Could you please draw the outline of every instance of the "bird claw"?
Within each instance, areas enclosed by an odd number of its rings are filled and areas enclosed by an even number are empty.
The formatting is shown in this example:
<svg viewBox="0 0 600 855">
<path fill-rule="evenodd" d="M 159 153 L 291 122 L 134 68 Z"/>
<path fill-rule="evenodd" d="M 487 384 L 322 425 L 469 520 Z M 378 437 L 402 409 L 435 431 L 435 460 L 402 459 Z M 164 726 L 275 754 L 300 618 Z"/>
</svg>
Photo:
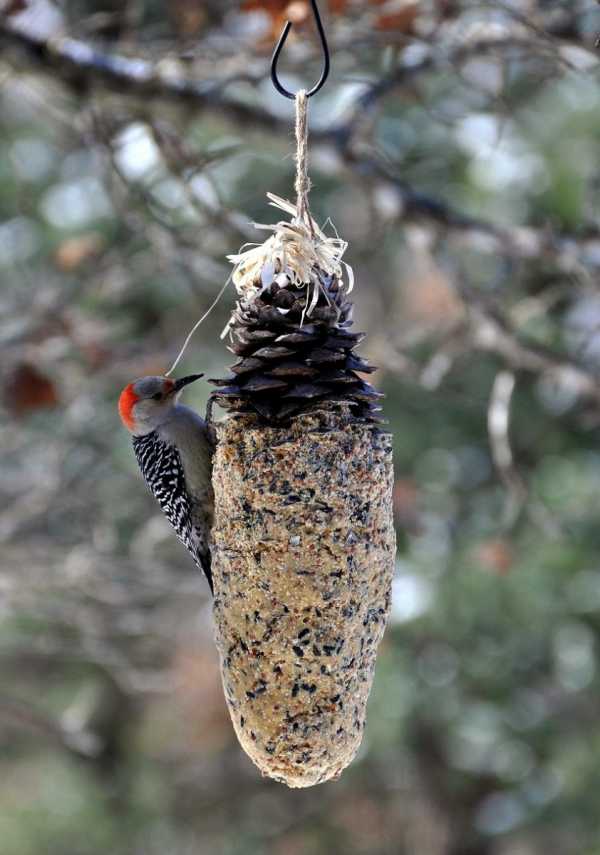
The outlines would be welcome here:
<svg viewBox="0 0 600 855">
<path fill-rule="evenodd" d="M 214 399 L 215 393 L 211 392 L 208 399 L 207 403 L 206 408 L 205 420 L 208 425 L 212 425 L 214 420 L 213 417 L 213 413 Z"/>
<path fill-rule="evenodd" d="M 207 435 L 214 449 L 217 443 L 217 434 L 214 422 L 213 413 L 214 399 L 216 395 L 216 391 L 210 394 L 207 402 L 205 418 Z"/>
</svg>

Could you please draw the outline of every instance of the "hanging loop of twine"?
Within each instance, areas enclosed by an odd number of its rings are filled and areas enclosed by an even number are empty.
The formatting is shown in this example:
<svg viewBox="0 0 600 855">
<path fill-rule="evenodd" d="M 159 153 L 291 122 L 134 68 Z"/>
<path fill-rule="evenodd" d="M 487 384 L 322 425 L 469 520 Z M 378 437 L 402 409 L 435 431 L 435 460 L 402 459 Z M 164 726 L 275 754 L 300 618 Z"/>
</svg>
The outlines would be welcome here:
<svg viewBox="0 0 600 855">
<path fill-rule="evenodd" d="M 297 196 L 296 211 L 296 221 L 307 224 L 310 229 L 311 234 L 314 235 L 314 230 L 309 208 L 308 195 L 311 188 L 311 183 L 308 173 L 308 98 L 307 91 L 303 89 L 297 93 L 295 98 L 296 114 L 295 134 L 296 138 L 296 172 L 295 189 Z"/>
</svg>

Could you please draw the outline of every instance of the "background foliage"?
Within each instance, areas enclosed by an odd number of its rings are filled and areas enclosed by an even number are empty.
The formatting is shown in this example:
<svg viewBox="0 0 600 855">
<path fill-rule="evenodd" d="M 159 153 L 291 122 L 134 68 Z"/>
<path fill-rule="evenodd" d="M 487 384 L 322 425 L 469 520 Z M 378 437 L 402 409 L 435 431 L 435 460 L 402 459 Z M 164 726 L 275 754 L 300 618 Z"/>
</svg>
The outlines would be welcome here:
<svg viewBox="0 0 600 855">
<path fill-rule="evenodd" d="M 600 17 L 593 1 L 331 0 L 327 22 L 333 53 L 333 78 L 311 107 L 313 210 L 351 242 L 347 257 L 355 269 L 358 327 L 370 333 L 362 351 L 377 364 L 395 441 L 398 559 L 392 619 L 381 651 L 363 749 L 339 782 L 294 792 L 260 778 L 235 742 L 222 697 L 207 588 L 145 490 L 115 409 L 119 390 L 134 377 L 166 370 L 194 319 L 206 309 L 229 274 L 224 256 L 257 235 L 249 223 L 274 219 L 264 193 L 291 194 L 291 105 L 272 92 L 267 56 L 287 14 L 297 22 L 284 62 L 290 86 L 311 81 L 320 61 L 305 2 L 177 0 L 173 3 L 10 0 L 0 7 L 0 293 L 3 411 L 0 513 L 0 838 L 3 855 L 153 855 L 314 855 L 318 853 L 454 855 L 599 855 L 600 728 L 598 715 L 600 604 L 600 456 L 597 449 L 600 357 L 599 106 L 596 39 Z M 188 350 L 183 368 L 219 377 L 230 357 L 219 337 L 234 298 L 229 290 Z M 194 386 L 187 399 L 201 409 L 208 393 Z"/>
</svg>

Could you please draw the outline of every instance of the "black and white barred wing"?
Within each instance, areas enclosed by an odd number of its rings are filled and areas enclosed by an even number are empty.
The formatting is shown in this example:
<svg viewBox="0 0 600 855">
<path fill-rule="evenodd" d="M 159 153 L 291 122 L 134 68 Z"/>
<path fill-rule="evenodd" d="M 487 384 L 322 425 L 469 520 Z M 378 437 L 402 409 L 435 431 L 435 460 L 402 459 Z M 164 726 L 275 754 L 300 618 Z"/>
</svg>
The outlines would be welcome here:
<svg viewBox="0 0 600 855">
<path fill-rule="evenodd" d="M 194 514 L 193 501 L 188 492 L 183 467 L 179 453 L 174 446 L 162 440 L 153 432 L 144 436 L 133 438 L 134 451 L 143 476 L 165 515 L 173 527 L 178 537 L 191 554 L 199 568 L 205 573 L 212 592 L 212 580 L 210 554 L 207 544 L 207 532 L 200 526 L 194 524 Z"/>
</svg>

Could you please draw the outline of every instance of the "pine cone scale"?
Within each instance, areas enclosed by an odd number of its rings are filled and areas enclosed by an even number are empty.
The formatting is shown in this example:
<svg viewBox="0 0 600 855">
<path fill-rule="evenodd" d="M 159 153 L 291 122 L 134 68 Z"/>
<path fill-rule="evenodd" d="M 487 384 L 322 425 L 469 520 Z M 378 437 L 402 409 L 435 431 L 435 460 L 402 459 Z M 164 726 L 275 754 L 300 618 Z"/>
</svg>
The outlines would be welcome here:
<svg viewBox="0 0 600 855">
<path fill-rule="evenodd" d="M 348 404 L 355 418 L 370 421 L 378 420 L 371 404 L 381 396 L 354 372 L 371 373 L 376 368 L 355 353 L 355 349 L 365 337 L 365 332 L 351 332 L 353 308 L 339 279 L 314 269 L 312 284 L 299 286 L 291 283 L 283 273 L 267 283 L 257 283 L 257 290 L 241 296 L 232 316 L 230 327 L 231 342 L 229 348 L 238 358 L 227 377 L 209 381 L 218 387 L 212 398 L 227 410 L 235 412 L 256 412 L 269 421 L 285 420 L 319 403 Z"/>
</svg>

